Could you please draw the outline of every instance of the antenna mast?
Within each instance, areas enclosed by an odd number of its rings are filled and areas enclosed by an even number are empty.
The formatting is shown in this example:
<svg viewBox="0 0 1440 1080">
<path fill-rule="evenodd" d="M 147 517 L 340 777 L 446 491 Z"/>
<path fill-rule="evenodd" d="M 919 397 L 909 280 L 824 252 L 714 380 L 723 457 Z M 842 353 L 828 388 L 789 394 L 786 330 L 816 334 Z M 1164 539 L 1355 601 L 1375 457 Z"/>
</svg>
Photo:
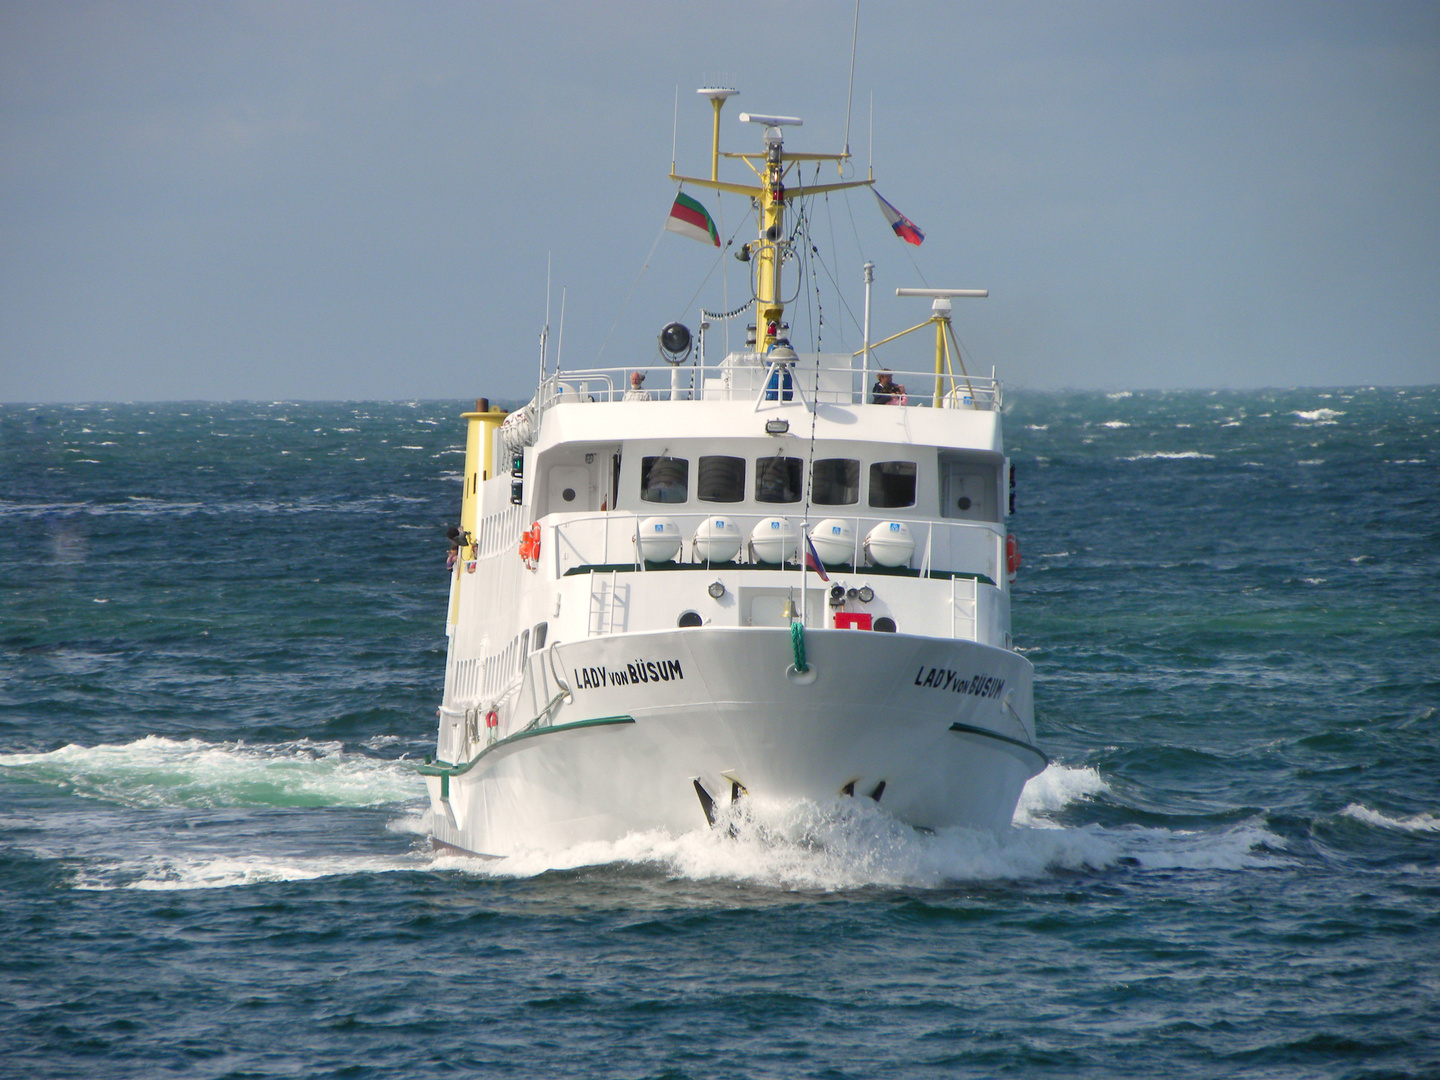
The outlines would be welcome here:
<svg viewBox="0 0 1440 1080">
<path fill-rule="evenodd" d="M 858 25 L 860 0 L 856 0 L 854 27 L 852 33 L 852 49 L 849 78 L 849 84 L 847 90 L 847 103 L 843 159 L 837 163 L 837 173 L 843 174 L 843 160 L 850 158 L 850 149 L 849 138 L 851 111 L 853 100 L 853 86 L 856 52 L 856 48 L 858 41 Z"/>
</svg>

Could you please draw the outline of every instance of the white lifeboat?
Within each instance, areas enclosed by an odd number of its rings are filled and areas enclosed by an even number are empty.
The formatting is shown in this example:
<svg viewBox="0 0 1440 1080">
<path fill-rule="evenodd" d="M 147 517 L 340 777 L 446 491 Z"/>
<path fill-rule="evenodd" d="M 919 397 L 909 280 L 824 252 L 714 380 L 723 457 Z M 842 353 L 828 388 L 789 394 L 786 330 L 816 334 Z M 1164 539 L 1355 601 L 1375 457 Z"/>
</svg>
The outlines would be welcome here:
<svg viewBox="0 0 1440 1080">
<path fill-rule="evenodd" d="M 914 553 L 916 544 L 912 532 L 906 523 L 897 521 L 886 521 L 877 525 L 868 532 L 864 541 L 864 549 L 874 564 L 887 567 L 908 566 Z"/>
<path fill-rule="evenodd" d="M 810 532 L 810 538 L 821 561 L 828 566 L 851 563 L 855 558 L 855 530 L 852 524 L 845 519 L 829 518 L 818 522 Z"/>
<path fill-rule="evenodd" d="M 730 562 L 738 555 L 742 545 L 742 535 L 739 527 L 733 518 L 716 516 L 706 519 L 697 529 L 692 539 L 692 549 L 697 560 L 709 562 Z"/>
<path fill-rule="evenodd" d="M 663 562 L 673 560 L 680 551 L 682 538 L 679 527 L 673 518 L 661 516 L 652 516 L 644 519 L 640 522 L 635 541 L 639 553 L 642 559 L 648 562 Z"/>
</svg>

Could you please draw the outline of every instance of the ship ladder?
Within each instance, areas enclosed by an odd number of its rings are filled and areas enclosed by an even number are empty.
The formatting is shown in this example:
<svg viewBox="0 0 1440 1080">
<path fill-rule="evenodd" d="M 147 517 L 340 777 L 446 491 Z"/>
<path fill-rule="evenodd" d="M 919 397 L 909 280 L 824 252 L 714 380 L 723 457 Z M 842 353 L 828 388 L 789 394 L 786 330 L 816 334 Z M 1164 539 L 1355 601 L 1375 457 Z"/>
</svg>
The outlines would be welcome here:
<svg viewBox="0 0 1440 1080">
<path fill-rule="evenodd" d="M 952 617 L 952 638 L 978 641 L 977 612 L 977 603 L 978 581 L 974 578 L 961 578 L 952 576 L 950 601 Z"/>
<path fill-rule="evenodd" d="M 623 630 L 628 621 L 626 614 L 627 602 L 621 598 L 616 570 L 601 574 L 591 573 L 590 620 L 590 636 L 600 636 Z"/>
</svg>

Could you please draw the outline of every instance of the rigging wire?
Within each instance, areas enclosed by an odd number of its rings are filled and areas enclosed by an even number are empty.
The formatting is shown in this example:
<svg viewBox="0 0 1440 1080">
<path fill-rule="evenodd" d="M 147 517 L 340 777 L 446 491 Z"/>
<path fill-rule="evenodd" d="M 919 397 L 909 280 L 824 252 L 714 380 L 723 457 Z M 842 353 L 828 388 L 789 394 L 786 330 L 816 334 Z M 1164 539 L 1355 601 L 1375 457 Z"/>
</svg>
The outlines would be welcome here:
<svg viewBox="0 0 1440 1080">
<path fill-rule="evenodd" d="M 723 264 L 725 255 L 730 249 L 743 224 L 743 222 L 721 247 L 710 269 L 685 305 L 683 310 L 688 311 L 695 302 L 700 293 L 713 275 L 715 269 Z"/>
<path fill-rule="evenodd" d="M 667 208 L 666 215 L 651 247 L 633 281 L 629 291 L 617 312 L 615 319 L 605 337 L 596 355 L 596 367 L 602 357 L 610 339 L 629 305 L 634 292 L 645 272 L 649 267 L 649 263 L 665 231 L 665 223 L 669 217 L 669 212 Z"/>
</svg>

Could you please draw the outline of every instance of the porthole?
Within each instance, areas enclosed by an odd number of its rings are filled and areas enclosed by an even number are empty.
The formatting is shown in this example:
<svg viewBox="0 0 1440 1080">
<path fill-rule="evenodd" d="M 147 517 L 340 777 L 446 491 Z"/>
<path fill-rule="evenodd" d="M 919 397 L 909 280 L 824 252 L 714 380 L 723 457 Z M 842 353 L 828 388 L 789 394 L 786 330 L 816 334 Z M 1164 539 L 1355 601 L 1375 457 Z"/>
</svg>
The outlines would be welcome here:
<svg viewBox="0 0 1440 1080">
<path fill-rule="evenodd" d="M 562 497 L 565 502 L 572 502 L 576 497 L 575 489 L 567 487 L 562 492 Z"/>
<path fill-rule="evenodd" d="M 682 613 L 677 620 L 677 625 L 682 628 L 697 627 L 703 625 L 703 620 L 697 611 L 690 610 Z"/>
<path fill-rule="evenodd" d="M 894 620 L 888 617 L 883 616 L 874 620 L 873 625 L 873 630 L 878 632 L 895 633 L 897 628 Z"/>
<path fill-rule="evenodd" d="M 967 496 L 962 496 L 958 499 L 957 506 L 961 511 L 969 510 L 972 504 L 971 499 Z"/>
</svg>

